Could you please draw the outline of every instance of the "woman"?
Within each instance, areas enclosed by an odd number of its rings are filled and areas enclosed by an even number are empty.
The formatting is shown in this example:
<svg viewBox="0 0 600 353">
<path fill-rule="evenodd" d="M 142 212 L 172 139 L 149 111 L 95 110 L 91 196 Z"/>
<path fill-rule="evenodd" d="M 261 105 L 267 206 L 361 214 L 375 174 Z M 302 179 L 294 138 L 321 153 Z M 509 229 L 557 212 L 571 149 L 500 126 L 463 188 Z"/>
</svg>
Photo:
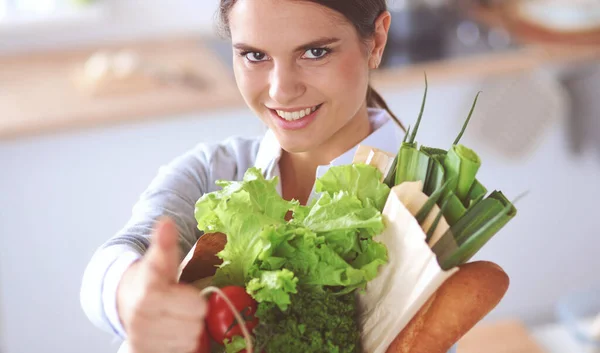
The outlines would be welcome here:
<svg viewBox="0 0 600 353">
<path fill-rule="evenodd" d="M 203 193 L 214 191 L 216 179 L 239 180 L 250 166 L 260 167 L 268 178 L 280 176 L 279 191 L 285 199 L 296 199 L 305 205 L 312 197 L 314 180 L 331 165 L 351 163 L 357 144 L 362 143 L 394 153 L 398 151 L 403 126 L 387 108 L 380 96 L 369 85 L 369 73 L 380 64 L 387 39 L 391 19 L 384 0 L 291 1 L 287 0 L 221 0 L 220 11 L 223 29 L 232 41 L 236 82 L 246 103 L 270 129 L 262 139 L 233 138 L 218 144 L 201 144 L 163 168 L 135 206 L 132 217 L 122 230 L 100 248 L 91 261 L 85 273 L 81 295 L 83 308 L 93 323 L 128 340 L 131 352 L 193 352 L 197 344 L 206 307 L 194 288 L 176 284 L 178 265 L 199 237 L 194 216 L 194 205 Z"/>
</svg>

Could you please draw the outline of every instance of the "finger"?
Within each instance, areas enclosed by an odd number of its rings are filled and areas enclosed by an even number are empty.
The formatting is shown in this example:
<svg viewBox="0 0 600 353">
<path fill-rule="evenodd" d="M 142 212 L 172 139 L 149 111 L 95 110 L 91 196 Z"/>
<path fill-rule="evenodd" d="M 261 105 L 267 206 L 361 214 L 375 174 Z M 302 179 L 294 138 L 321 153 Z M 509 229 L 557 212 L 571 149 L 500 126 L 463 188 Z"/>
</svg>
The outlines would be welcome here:
<svg viewBox="0 0 600 353">
<path fill-rule="evenodd" d="M 205 318 L 207 310 L 207 302 L 205 298 L 200 295 L 200 291 L 189 285 L 179 285 L 171 287 L 163 294 L 170 304 L 166 307 L 168 316 L 177 317 L 184 319 L 201 320 Z"/>
<path fill-rule="evenodd" d="M 147 291 L 142 300 L 138 302 L 136 309 L 137 314 L 158 319 L 165 317 L 169 317 L 184 320 L 204 320 L 208 309 L 207 299 L 201 296 L 200 291 L 189 285 L 179 284 L 174 284 L 157 290 Z"/>
<path fill-rule="evenodd" d="M 169 218 L 165 218 L 158 221 L 152 236 L 152 241 L 144 260 L 150 281 L 155 283 L 172 284 L 177 282 L 178 271 L 180 260 L 179 236 L 176 224 Z"/>
<path fill-rule="evenodd" d="M 156 318 L 148 316 L 143 319 L 147 321 L 143 326 L 147 328 L 142 332 L 137 332 L 129 337 L 130 344 L 141 352 L 193 352 L 198 346 L 201 334 L 204 328 L 204 323 L 200 320 L 184 320 L 168 317 Z"/>
</svg>

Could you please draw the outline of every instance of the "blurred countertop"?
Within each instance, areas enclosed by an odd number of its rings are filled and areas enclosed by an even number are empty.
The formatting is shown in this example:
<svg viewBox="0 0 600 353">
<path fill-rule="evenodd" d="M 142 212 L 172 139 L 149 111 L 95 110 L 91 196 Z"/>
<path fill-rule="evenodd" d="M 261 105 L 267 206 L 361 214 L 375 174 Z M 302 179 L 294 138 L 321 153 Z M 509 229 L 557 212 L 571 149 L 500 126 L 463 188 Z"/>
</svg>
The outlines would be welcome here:
<svg viewBox="0 0 600 353">
<path fill-rule="evenodd" d="M 200 114 L 209 110 L 243 108 L 244 102 L 237 89 L 230 67 L 209 45 L 210 39 L 191 36 L 114 44 L 52 52 L 0 56 L 0 140 L 5 140 L 65 130 L 97 127 L 120 123 L 164 119 L 180 114 Z M 385 66 L 372 73 L 372 84 L 377 89 L 403 89 L 423 85 L 423 73 L 426 72 L 430 82 L 441 83 L 488 77 L 535 69 L 549 65 L 578 65 L 578 63 L 600 59 L 600 45 L 576 45 L 543 41 L 525 40 L 518 47 L 510 50 L 393 66 Z M 99 52 L 111 54 L 120 53 L 119 72 L 111 76 L 106 76 L 106 56 L 98 56 Z M 482 20 L 497 26 L 502 25 L 497 18 L 488 16 L 483 12 Z M 134 65 L 142 65 L 144 72 L 131 71 Z M 87 71 L 83 71 L 87 62 Z"/>
</svg>

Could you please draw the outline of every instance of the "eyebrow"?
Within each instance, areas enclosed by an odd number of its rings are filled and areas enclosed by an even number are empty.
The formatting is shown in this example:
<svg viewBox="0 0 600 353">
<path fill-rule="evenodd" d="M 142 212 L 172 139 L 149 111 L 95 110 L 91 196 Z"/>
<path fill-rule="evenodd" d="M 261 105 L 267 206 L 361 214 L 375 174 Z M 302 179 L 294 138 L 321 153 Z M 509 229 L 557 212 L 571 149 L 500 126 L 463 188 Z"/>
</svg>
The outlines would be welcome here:
<svg viewBox="0 0 600 353">
<path fill-rule="evenodd" d="M 316 48 L 321 47 L 339 42 L 342 39 L 335 37 L 324 37 L 299 46 L 294 50 L 295 52 L 307 50 L 312 48 Z M 252 52 L 263 52 L 265 51 L 244 43 L 237 43 L 233 45 L 235 49 Z"/>
</svg>

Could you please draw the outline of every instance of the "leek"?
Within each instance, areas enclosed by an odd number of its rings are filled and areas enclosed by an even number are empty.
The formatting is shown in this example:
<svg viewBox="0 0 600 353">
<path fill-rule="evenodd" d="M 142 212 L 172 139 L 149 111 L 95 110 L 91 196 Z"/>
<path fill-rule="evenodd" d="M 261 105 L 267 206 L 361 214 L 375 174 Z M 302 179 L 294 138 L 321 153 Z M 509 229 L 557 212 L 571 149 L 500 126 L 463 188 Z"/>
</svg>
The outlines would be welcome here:
<svg viewBox="0 0 600 353">
<path fill-rule="evenodd" d="M 457 178 L 457 182 L 456 187 L 452 189 L 465 206 L 468 207 L 467 197 L 475 180 L 476 175 L 481 165 L 481 161 L 478 155 L 472 150 L 459 143 L 472 117 L 480 92 L 476 96 L 466 120 L 465 121 L 462 128 L 454 142 L 444 161 L 444 166 L 448 175 Z"/>
<path fill-rule="evenodd" d="M 397 184 L 395 184 L 396 176 L 396 171 L 400 154 L 400 152 L 398 152 L 394 158 L 390 167 L 387 174 L 384 179 L 384 183 L 389 187 L 391 188 Z M 407 140 L 409 135 L 410 135 L 411 127 L 409 124 L 403 140 L 401 147 L 405 144 Z"/>
<path fill-rule="evenodd" d="M 501 214 L 506 207 L 512 205 L 500 191 L 494 191 L 493 193 L 470 209 L 467 212 L 456 224 L 452 226 L 454 235 L 459 246 L 474 233 L 478 230 L 488 226 L 494 233 L 501 228 L 512 218 L 512 214 L 508 214 L 506 218 L 504 218 L 493 224 L 493 228 L 489 223 L 491 219 L 495 219 L 497 214 Z M 515 210 L 509 209 L 510 212 Z"/>
<path fill-rule="evenodd" d="M 427 175 L 429 164 L 429 160 L 428 156 L 420 152 L 414 145 L 404 144 L 400 150 L 399 155 L 395 178 L 395 186 L 407 181 L 425 181 Z"/>
<path fill-rule="evenodd" d="M 425 194 L 429 196 L 441 187 L 444 181 L 445 170 L 441 161 L 443 161 L 443 156 L 445 155 L 446 151 L 430 148 L 422 146 L 420 151 L 428 157 L 429 161 L 426 177 L 424 181 L 424 185 L 423 190 Z"/>
<path fill-rule="evenodd" d="M 396 167 L 398 162 L 398 158 L 399 154 L 397 154 L 394 158 L 386 176 L 383 181 L 391 190 L 391 188 L 396 185 L 394 184 L 396 177 Z"/>
<path fill-rule="evenodd" d="M 440 162 L 436 156 L 431 154 L 422 148 L 421 149 L 421 153 L 425 154 L 429 159 L 429 164 L 427 167 L 427 175 L 423 184 L 423 191 L 426 195 L 430 196 L 433 192 L 441 187 L 444 182 L 444 173 L 445 175 L 444 166 Z"/>
<path fill-rule="evenodd" d="M 427 97 L 428 87 L 427 77 L 425 73 L 425 89 L 419 114 L 415 127 L 409 140 L 408 143 L 413 144 L 415 143 L 416 136 L 423 114 Z"/>
<path fill-rule="evenodd" d="M 455 184 L 451 188 L 462 202 L 465 200 L 475 180 L 478 171 L 481 165 L 481 161 L 478 155 L 472 150 L 462 145 L 453 145 L 444 160 L 444 165 L 447 178 L 456 178 Z"/>
<path fill-rule="evenodd" d="M 409 125 L 406 133 L 402 142 L 402 143 L 406 143 L 410 134 L 411 134 L 411 126 Z"/>
<path fill-rule="evenodd" d="M 421 151 L 422 151 L 431 156 L 441 161 L 446 156 L 447 152 L 447 151 L 442 149 L 424 146 L 421 146 Z"/>
<path fill-rule="evenodd" d="M 439 212 L 433 222 L 426 235 L 426 241 L 428 244 L 435 231 L 441 219 L 449 204 L 449 199 L 447 198 L 443 202 Z"/>
<path fill-rule="evenodd" d="M 440 198 L 445 192 L 451 184 L 452 180 L 449 180 L 440 188 L 433 193 L 427 200 L 416 215 L 415 218 L 420 225 L 427 217 Z"/>
<path fill-rule="evenodd" d="M 432 249 L 437 256 L 440 266 L 445 270 L 462 264 L 468 261 L 503 227 L 516 215 L 517 211 L 513 204 L 499 191 L 494 191 L 490 196 L 476 204 L 473 208 L 469 209 L 465 215 L 458 222 L 452 226 L 442 238 L 452 238 L 452 241 L 448 240 L 438 242 Z M 449 244 L 456 244 L 450 247 Z"/>
<path fill-rule="evenodd" d="M 470 190 L 464 203 L 463 203 L 465 207 L 470 208 L 477 203 L 483 199 L 487 193 L 487 188 L 480 183 L 476 178 Z"/>
<path fill-rule="evenodd" d="M 405 137 L 405 142 L 403 142 L 396 157 L 398 160 L 396 166 L 395 185 L 398 185 L 406 181 L 425 181 L 429 164 L 429 158 L 426 154 L 422 153 L 417 149 L 417 145 L 415 141 L 419 126 L 423 115 L 427 94 L 427 79 L 425 75 L 425 92 L 423 98 L 421 107 L 417 121 L 409 138 L 406 140 L 407 133 Z"/>
<path fill-rule="evenodd" d="M 446 270 L 466 262 L 516 215 L 517 211 L 513 204 L 499 191 L 495 191 L 486 197 L 488 190 L 476 177 L 481 165 L 481 160 L 476 152 L 460 143 L 470 121 L 481 92 L 477 93 L 465 122 L 449 150 L 424 146 L 418 147 L 416 138 L 423 115 L 428 91 L 427 77 L 425 74 L 425 89 L 419 115 L 412 129 L 409 127 L 401 146 L 384 181 L 391 188 L 407 181 L 423 181 L 423 191 L 429 198 L 414 217 L 422 225 L 436 204 L 440 209 L 426 235 L 426 241 L 429 242 L 443 216 L 450 227 L 432 247 L 441 267 Z"/>
<path fill-rule="evenodd" d="M 470 121 L 476 105 L 477 103 L 478 98 L 481 92 L 478 92 L 473 103 L 468 116 L 459 134 L 455 140 L 453 144 L 454 145 L 458 145 Z"/>
<path fill-rule="evenodd" d="M 448 200 L 448 206 L 445 212 L 444 211 L 444 216 L 449 225 L 451 226 L 458 222 L 465 214 L 467 210 L 463 205 L 459 198 L 452 192 L 450 192 L 443 198 Z"/>
</svg>

